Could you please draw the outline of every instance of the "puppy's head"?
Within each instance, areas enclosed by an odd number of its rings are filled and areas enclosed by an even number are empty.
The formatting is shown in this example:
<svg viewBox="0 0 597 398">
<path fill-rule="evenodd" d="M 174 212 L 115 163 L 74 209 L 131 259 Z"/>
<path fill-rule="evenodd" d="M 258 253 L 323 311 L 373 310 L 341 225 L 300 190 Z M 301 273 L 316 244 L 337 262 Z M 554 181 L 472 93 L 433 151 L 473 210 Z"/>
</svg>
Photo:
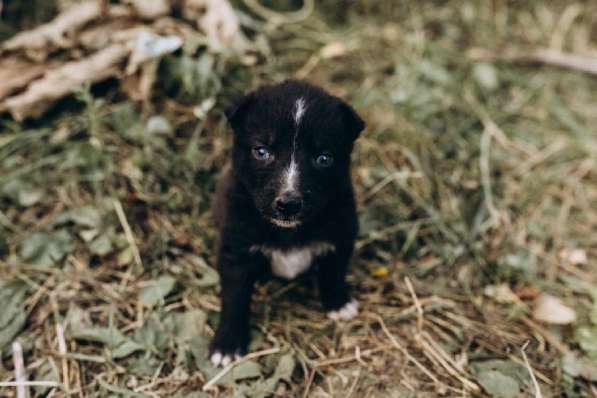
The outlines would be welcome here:
<svg viewBox="0 0 597 398">
<path fill-rule="evenodd" d="M 250 193 L 256 207 L 263 217 L 274 225 L 283 228 L 294 228 L 316 216 L 350 185 L 349 168 L 353 143 L 364 127 L 364 122 L 349 105 L 319 88 L 301 81 L 287 81 L 280 84 L 264 87 L 244 97 L 226 113 L 234 132 L 233 166 L 237 177 Z"/>
</svg>

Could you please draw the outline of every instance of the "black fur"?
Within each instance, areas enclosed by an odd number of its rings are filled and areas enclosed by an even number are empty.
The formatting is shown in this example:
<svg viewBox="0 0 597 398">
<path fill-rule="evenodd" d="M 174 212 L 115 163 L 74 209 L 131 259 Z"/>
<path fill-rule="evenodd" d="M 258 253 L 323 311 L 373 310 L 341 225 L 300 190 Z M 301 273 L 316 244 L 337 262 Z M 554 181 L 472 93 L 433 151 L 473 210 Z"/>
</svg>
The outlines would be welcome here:
<svg viewBox="0 0 597 398">
<path fill-rule="evenodd" d="M 317 274 L 322 303 L 327 310 L 336 310 L 348 302 L 349 294 L 345 278 L 358 228 L 353 191 L 350 176 L 350 157 L 354 141 L 364 128 L 364 123 L 352 108 L 343 101 L 308 83 L 291 80 L 276 85 L 266 86 L 244 97 L 225 113 L 234 131 L 232 168 L 224 172 L 218 185 L 214 206 L 214 217 L 220 232 L 218 267 L 221 278 L 221 292 L 222 308 L 219 326 L 211 345 L 211 351 L 229 355 L 245 353 L 249 340 L 250 302 L 254 284 L 258 276 L 270 270 L 269 258 L 254 248 L 264 246 L 282 249 L 305 246 L 313 242 L 324 242 L 334 245 L 335 250 L 315 258 L 311 267 Z M 302 204 L 299 212 L 289 217 L 279 213 L 274 203 L 279 198 L 284 170 L 288 167 L 293 150 L 300 175 L 297 192 Z M 298 126 L 292 116 L 299 97 L 304 99 L 306 110 Z M 300 222 L 295 228 L 283 228 L 271 222 L 272 218 L 287 219 Z M 330 167 L 320 167 L 315 161 L 322 152 L 331 155 L 334 161 Z M 255 157 L 254 148 L 262 146 L 268 148 L 273 157 L 265 161 Z"/>
</svg>

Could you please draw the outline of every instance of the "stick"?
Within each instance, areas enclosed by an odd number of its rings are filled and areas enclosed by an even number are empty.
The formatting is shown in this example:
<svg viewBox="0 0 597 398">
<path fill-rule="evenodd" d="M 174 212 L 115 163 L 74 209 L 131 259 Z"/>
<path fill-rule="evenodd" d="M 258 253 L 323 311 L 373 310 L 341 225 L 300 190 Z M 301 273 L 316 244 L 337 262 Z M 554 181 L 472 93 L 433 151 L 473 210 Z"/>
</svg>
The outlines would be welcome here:
<svg viewBox="0 0 597 398">
<path fill-rule="evenodd" d="M 66 393 L 68 394 L 70 389 L 69 382 L 69 375 L 68 360 L 66 356 L 67 352 L 67 347 L 64 335 L 64 328 L 60 323 L 56 323 L 56 330 L 58 342 L 58 346 L 59 352 L 62 357 L 61 360 L 62 364 L 63 382 L 64 388 Z"/>
<path fill-rule="evenodd" d="M 0 382 L 0 387 L 18 387 L 16 388 L 23 387 L 45 387 L 60 388 L 63 386 L 59 383 L 54 381 L 26 381 L 18 382 Z"/>
<path fill-rule="evenodd" d="M 469 55 L 472 59 L 485 60 L 493 60 L 511 62 L 540 63 L 588 73 L 593 75 L 597 75 L 597 58 L 594 57 L 562 52 L 562 51 L 550 49 L 539 49 L 525 53 L 517 51 L 515 52 L 506 52 L 502 54 L 497 54 L 485 49 L 476 48 L 470 51 Z"/>
<path fill-rule="evenodd" d="M 141 268 L 143 268 L 142 259 L 131 228 L 128 222 L 122 206 L 118 198 L 113 200 L 115 210 L 125 234 L 125 236 L 133 252 L 133 256 L 137 265 Z M 129 269 L 123 279 L 121 284 L 123 287 L 127 283 L 132 270 L 130 266 Z"/>
<path fill-rule="evenodd" d="M 532 368 L 528 360 L 528 358 L 525 352 L 526 347 L 527 347 L 529 342 L 527 341 L 523 346 L 521 349 L 521 352 L 526 366 L 530 374 L 535 390 L 535 398 L 543 398 L 543 396 L 541 392 L 540 387 L 534 373 Z"/>
<path fill-rule="evenodd" d="M 424 319 L 424 315 L 423 308 L 415 292 L 412 284 L 409 278 L 405 276 L 405 282 L 414 302 L 417 312 L 417 327 L 420 334 L 422 331 Z"/>
<path fill-rule="evenodd" d="M 373 315 L 376 319 L 382 328 L 382 329 L 388 338 L 394 346 L 396 348 L 410 361 L 414 363 L 419 369 L 433 381 L 438 385 L 444 388 L 448 388 L 448 386 L 435 377 L 428 369 L 409 353 L 405 348 L 401 346 L 388 329 L 380 315 L 374 314 Z"/>
<path fill-rule="evenodd" d="M 27 383 L 27 379 L 26 370 L 24 364 L 23 353 L 21 344 L 16 340 L 12 345 L 16 387 L 17 387 L 17 398 L 28 398 L 29 396 L 27 386 L 23 383 Z"/>
<path fill-rule="evenodd" d="M 280 351 L 280 347 L 275 347 L 273 348 L 267 349 L 260 351 L 255 352 L 248 354 L 241 358 L 236 360 L 225 367 L 217 374 L 203 386 L 202 390 L 206 391 L 210 389 L 223 377 L 233 368 L 237 365 L 248 360 L 257 358 L 263 356 L 265 356 L 276 353 Z"/>
</svg>

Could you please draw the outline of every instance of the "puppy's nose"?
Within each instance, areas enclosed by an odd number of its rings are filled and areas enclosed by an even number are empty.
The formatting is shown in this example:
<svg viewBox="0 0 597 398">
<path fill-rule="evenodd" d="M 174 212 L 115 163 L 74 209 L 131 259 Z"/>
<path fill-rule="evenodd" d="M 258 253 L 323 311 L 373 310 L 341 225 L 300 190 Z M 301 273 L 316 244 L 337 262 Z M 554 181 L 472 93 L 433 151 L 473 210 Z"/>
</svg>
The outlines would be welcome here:
<svg viewBox="0 0 597 398">
<path fill-rule="evenodd" d="M 285 216 L 293 216 L 299 213 L 301 209 L 303 204 L 302 197 L 298 194 L 294 192 L 284 192 L 282 195 L 275 199 L 274 203 L 275 209 Z"/>
</svg>

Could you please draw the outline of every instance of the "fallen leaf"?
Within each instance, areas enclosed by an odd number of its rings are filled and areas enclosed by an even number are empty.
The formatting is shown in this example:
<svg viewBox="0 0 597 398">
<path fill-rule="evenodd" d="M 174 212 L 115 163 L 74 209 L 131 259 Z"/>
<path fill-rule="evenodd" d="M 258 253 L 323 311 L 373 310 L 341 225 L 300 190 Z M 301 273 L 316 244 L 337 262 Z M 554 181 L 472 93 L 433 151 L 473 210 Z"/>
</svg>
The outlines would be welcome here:
<svg viewBox="0 0 597 398">
<path fill-rule="evenodd" d="M 135 352 L 145 350 L 144 346 L 123 335 L 120 331 L 114 328 L 97 327 L 91 326 L 87 327 L 79 326 L 72 329 L 72 337 L 77 340 L 96 342 L 104 345 L 111 350 L 112 356 L 115 359 L 120 359 L 128 356 Z"/>
<path fill-rule="evenodd" d="M 83 206 L 69 210 L 62 213 L 54 220 L 53 225 L 59 225 L 71 222 L 77 225 L 89 228 L 93 228 L 98 227 L 101 223 L 101 216 L 99 212 L 96 207 L 90 206 Z"/>
<path fill-rule="evenodd" d="M 30 62 L 10 58 L 6 58 L 0 61 L 0 82 L 3 82 L 0 86 L 0 100 L 27 86 L 30 82 L 43 75 L 50 65 L 35 64 Z"/>
<path fill-rule="evenodd" d="M 507 376 L 495 370 L 490 370 L 479 373 L 477 376 L 478 381 L 488 394 L 495 398 L 514 398 L 520 396 L 520 385 L 514 378 Z"/>
<path fill-rule="evenodd" d="M 536 320 L 551 324 L 564 325 L 574 323 L 576 320 L 576 314 L 575 310 L 565 305 L 559 298 L 547 294 L 543 294 L 536 300 L 533 315 Z"/>
<path fill-rule="evenodd" d="M 27 317 L 24 307 L 25 296 L 27 292 L 27 288 L 25 284 L 14 282 L 4 282 L 0 281 L 0 308 L 4 309 L 0 313 L 0 352 L 12 342 L 25 325 Z"/>
<path fill-rule="evenodd" d="M 597 382 L 597 362 L 589 359 L 585 357 L 581 357 L 577 355 L 572 352 L 568 352 L 564 354 L 562 361 L 562 367 L 565 373 L 569 374 L 573 377 L 581 377 L 585 379 L 593 382 Z"/>
<path fill-rule="evenodd" d="M 242 50 L 246 48 L 246 40 L 240 29 L 240 23 L 233 9 L 228 1 L 220 0 L 183 0 L 182 13 L 185 18 L 197 21 L 197 25 L 207 36 L 211 48 L 215 50 L 220 50 L 223 48 L 232 48 L 238 50 Z"/>
<path fill-rule="evenodd" d="M 53 266 L 59 262 L 74 249 L 74 244 L 70 235 L 67 231 L 63 230 L 53 233 L 38 232 L 32 235 L 21 243 L 19 255 L 22 260 L 28 264 L 45 268 Z"/>
<path fill-rule="evenodd" d="M 100 256 L 105 256 L 113 251 L 113 247 L 112 242 L 108 234 L 102 234 L 92 242 L 89 245 L 89 250 L 94 254 Z"/>
<path fill-rule="evenodd" d="M 139 301 L 146 306 L 150 307 L 155 305 L 162 301 L 172 290 L 174 288 L 176 281 L 173 277 L 169 276 L 161 276 L 158 280 L 151 283 L 151 285 L 142 289 L 139 295 Z"/>
<path fill-rule="evenodd" d="M 71 47 L 76 37 L 76 31 L 87 23 L 97 19 L 101 16 L 102 10 L 101 2 L 93 0 L 74 5 L 48 23 L 41 25 L 34 29 L 20 33 L 3 43 L 0 50 L 7 51 L 25 50 L 27 54 L 33 59 L 39 61 L 45 60 L 50 53 L 57 49 Z"/>
<path fill-rule="evenodd" d="M 378 266 L 380 267 L 376 267 L 371 273 L 372 276 L 379 277 L 384 277 L 388 275 L 389 273 L 389 269 L 385 266 Z"/>
<path fill-rule="evenodd" d="M 499 82 L 497 72 L 493 65 L 485 62 L 475 64 L 473 68 L 473 76 L 478 85 L 483 88 L 489 91 L 492 91 L 499 87 Z"/>
<path fill-rule="evenodd" d="M 581 327 L 576 330 L 575 337 L 582 350 L 588 354 L 593 360 L 597 361 L 597 324 L 592 326 L 587 326 Z"/>
<path fill-rule="evenodd" d="M 484 290 L 484 294 L 499 303 L 505 304 L 509 304 L 514 303 L 519 301 L 518 297 L 510 288 L 508 284 L 501 284 L 499 285 L 490 285 L 486 286 Z"/>
<path fill-rule="evenodd" d="M 261 367 L 258 363 L 254 361 L 248 360 L 241 363 L 236 366 L 216 383 L 216 384 L 221 385 L 228 385 L 237 381 L 252 378 L 256 378 L 261 376 L 262 372 Z"/>
<path fill-rule="evenodd" d="M 332 42 L 327 44 L 320 50 L 320 54 L 322 58 L 327 59 L 336 58 L 345 55 L 348 51 L 348 50 L 345 44 L 341 42 Z"/>
<path fill-rule="evenodd" d="M 153 0 L 149 1 L 145 0 L 126 0 L 125 2 L 131 5 L 137 15 L 142 18 L 147 19 L 154 19 L 158 17 L 168 15 L 171 11 L 171 5 L 169 0 Z"/>
<path fill-rule="evenodd" d="M 140 65 L 147 61 L 159 58 L 166 54 L 172 53 L 182 46 L 183 40 L 181 37 L 173 35 L 169 36 L 161 36 L 148 31 L 140 31 L 137 36 L 134 42 L 134 47 L 127 66 L 126 71 L 127 74 L 131 74 L 137 71 Z"/>
<path fill-rule="evenodd" d="M 564 249 L 560 251 L 560 257 L 565 261 L 573 265 L 586 265 L 588 261 L 588 257 L 586 251 L 582 249 Z"/>
<path fill-rule="evenodd" d="M 21 121 L 28 117 L 39 117 L 56 100 L 73 93 L 86 83 L 91 83 L 102 81 L 119 73 L 120 65 L 127 57 L 130 52 L 127 46 L 118 44 L 99 51 L 87 58 L 66 63 L 46 72 L 43 77 L 31 83 L 24 92 L 0 102 L 0 113 L 8 111 L 17 121 Z"/>
</svg>

